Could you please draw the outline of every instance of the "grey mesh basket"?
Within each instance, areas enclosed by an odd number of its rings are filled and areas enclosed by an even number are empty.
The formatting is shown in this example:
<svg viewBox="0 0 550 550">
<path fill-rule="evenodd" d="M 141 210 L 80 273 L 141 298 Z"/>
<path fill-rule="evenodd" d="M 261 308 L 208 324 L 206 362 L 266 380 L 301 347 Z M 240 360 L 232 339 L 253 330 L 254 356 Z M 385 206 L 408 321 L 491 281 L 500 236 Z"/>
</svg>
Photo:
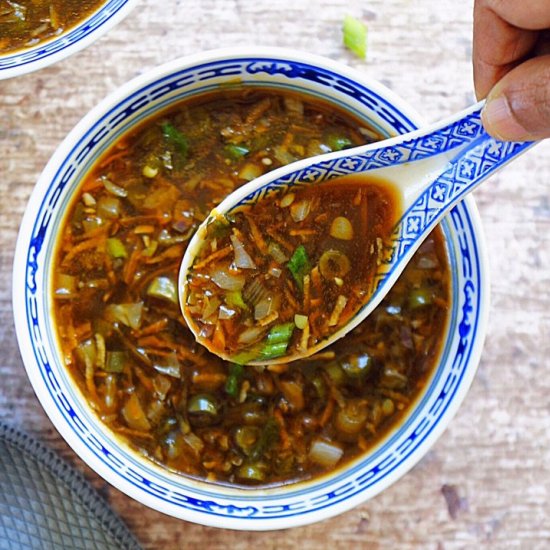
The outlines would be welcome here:
<svg viewBox="0 0 550 550">
<path fill-rule="evenodd" d="M 0 422 L 0 550 L 39 549 L 83 549 L 87 550 L 140 549 L 138 542 L 118 517 L 81 474 L 41 443 L 18 431 Z"/>
</svg>

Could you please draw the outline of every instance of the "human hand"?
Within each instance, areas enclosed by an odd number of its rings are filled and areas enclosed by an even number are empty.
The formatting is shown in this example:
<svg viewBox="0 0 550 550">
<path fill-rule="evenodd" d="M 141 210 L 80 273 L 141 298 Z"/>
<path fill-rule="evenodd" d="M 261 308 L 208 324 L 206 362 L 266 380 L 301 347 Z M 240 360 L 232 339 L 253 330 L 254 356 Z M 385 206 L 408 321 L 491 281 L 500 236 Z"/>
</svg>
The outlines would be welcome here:
<svg viewBox="0 0 550 550">
<path fill-rule="evenodd" d="M 482 114 L 482 120 L 487 131 L 497 139 L 519 141 L 536 140 L 550 136 L 550 0 L 475 0 L 474 11 L 473 56 L 474 79 L 476 94 L 479 99 L 487 97 L 487 102 Z"/>
</svg>

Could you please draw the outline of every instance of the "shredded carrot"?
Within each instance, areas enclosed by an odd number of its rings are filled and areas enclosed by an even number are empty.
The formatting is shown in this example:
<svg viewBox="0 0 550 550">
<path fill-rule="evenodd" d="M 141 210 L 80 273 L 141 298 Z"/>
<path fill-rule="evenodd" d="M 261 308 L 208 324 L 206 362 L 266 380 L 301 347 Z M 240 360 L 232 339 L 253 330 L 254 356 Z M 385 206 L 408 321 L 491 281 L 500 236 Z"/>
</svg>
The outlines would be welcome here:
<svg viewBox="0 0 550 550">
<path fill-rule="evenodd" d="M 193 265 L 193 269 L 197 270 L 202 268 L 216 260 L 222 259 L 232 253 L 232 247 L 229 245 L 213 253 L 208 256 L 203 260 Z"/>
<path fill-rule="evenodd" d="M 146 336 L 152 334 L 160 332 L 166 328 L 169 322 L 169 318 L 165 317 L 139 330 L 133 332 L 138 337 Z"/>
<path fill-rule="evenodd" d="M 101 235 L 97 235 L 89 239 L 81 242 L 71 248 L 67 253 L 63 259 L 62 265 L 66 266 L 71 264 L 75 257 L 84 252 L 91 249 L 95 249 L 99 250 L 103 249 L 105 245 L 105 241 Z"/>
<path fill-rule="evenodd" d="M 310 297 L 311 279 L 309 274 L 303 277 L 303 303 L 304 311 L 309 311 L 310 307 Z"/>
<path fill-rule="evenodd" d="M 268 248 L 266 243 L 253 218 L 250 216 L 248 219 L 248 221 L 254 242 L 255 244 L 262 253 L 268 255 Z"/>
<path fill-rule="evenodd" d="M 324 427 L 330 419 L 333 413 L 334 409 L 335 400 L 331 395 L 328 400 L 327 404 L 322 414 L 319 423 L 320 427 Z"/>
</svg>

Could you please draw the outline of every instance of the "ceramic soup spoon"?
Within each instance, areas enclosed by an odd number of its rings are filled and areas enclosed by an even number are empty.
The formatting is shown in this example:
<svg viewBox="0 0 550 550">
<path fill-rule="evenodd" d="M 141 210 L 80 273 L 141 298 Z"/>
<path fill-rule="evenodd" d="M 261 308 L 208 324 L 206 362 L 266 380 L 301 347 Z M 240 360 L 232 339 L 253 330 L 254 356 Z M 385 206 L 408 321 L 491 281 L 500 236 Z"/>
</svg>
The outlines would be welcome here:
<svg viewBox="0 0 550 550">
<path fill-rule="evenodd" d="M 489 136 L 483 128 L 480 117 L 483 101 L 454 116 L 416 131 L 379 142 L 302 160 L 272 171 L 238 188 L 214 209 L 200 227 L 190 242 L 182 262 L 179 277 L 180 304 L 187 323 L 198 341 L 212 351 L 225 359 L 248 364 L 282 363 L 309 356 L 318 352 L 346 334 L 364 320 L 381 301 L 391 288 L 425 238 L 457 202 L 461 200 L 494 172 L 528 149 L 533 143 L 500 142 Z M 395 217 L 397 221 L 390 240 L 389 252 L 375 269 L 370 292 L 365 293 L 365 300 L 347 320 L 322 339 L 311 346 L 287 352 L 288 334 L 263 334 L 271 343 L 270 350 L 276 349 L 278 353 L 229 353 L 213 346 L 189 311 L 189 284 L 194 270 L 198 265 L 195 261 L 207 235 L 207 227 L 215 220 L 226 219 L 238 211 L 301 187 L 318 185 L 322 182 L 347 175 L 364 175 L 389 182 L 399 195 L 400 210 Z M 287 323 L 284 330 L 292 332 L 292 323 Z"/>
</svg>

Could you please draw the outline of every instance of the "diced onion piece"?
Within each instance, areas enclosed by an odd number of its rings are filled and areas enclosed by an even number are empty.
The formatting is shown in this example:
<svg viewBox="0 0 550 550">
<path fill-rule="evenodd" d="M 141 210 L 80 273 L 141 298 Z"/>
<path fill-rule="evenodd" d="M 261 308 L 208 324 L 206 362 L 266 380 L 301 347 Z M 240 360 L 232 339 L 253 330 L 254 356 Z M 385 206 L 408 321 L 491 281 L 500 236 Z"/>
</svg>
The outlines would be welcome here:
<svg viewBox="0 0 550 550">
<path fill-rule="evenodd" d="M 216 296 L 212 297 L 205 296 L 205 305 L 201 315 L 202 320 L 205 321 L 210 317 L 216 312 L 217 312 L 219 307 L 222 301 Z"/>
<path fill-rule="evenodd" d="M 103 219 L 115 219 L 119 217 L 121 213 L 121 203 L 119 198 L 110 196 L 103 196 L 99 198 L 97 205 L 97 214 Z"/>
<path fill-rule="evenodd" d="M 253 326 L 242 331 L 238 338 L 238 342 L 241 344 L 248 345 L 256 342 L 260 340 L 265 332 L 265 328 L 258 326 Z"/>
<path fill-rule="evenodd" d="M 280 278 L 282 271 L 280 268 L 276 267 L 271 267 L 268 272 L 272 277 L 276 278 Z"/>
<path fill-rule="evenodd" d="M 295 324 L 298 329 L 302 330 L 307 326 L 308 322 L 308 316 L 299 314 L 295 314 L 294 318 L 294 322 Z"/>
<path fill-rule="evenodd" d="M 295 222 L 300 222 L 305 220 L 310 213 L 311 205 L 311 200 L 306 199 L 293 203 L 290 207 L 290 212 L 291 216 Z"/>
<path fill-rule="evenodd" d="M 309 453 L 309 459 L 314 462 L 326 468 L 329 468 L 335 466 L 343 456 L 343 449 L 337 445 L 325 440 L 315 439 L 312 444 Z"/>
<path fill-rule="evenodd" d="M 261 300 L 255 305 L 254 310 L 254 316 L 255 320 L 260 320 L 267 316 L 271 313 L 273 306 L 273 299 L 270 297 L 266 297 Z"/>
<path fill-rule="evenodd" d="M 122 409 L 122 414 L 129 427 L 141 431 L 146 431 L 150 430 L 151 426 L 146 416 L 138 396 L 133 392 L 129 397 Z"/>
<path fill-rule="evenodd" d="M 223 304 L 219 306 L 219 311 L 218 318 L 221 319 L 229 319 L 235 316 L 236 315 L 236 311 Z"/>
<path fill-rule="evenodd" d="M 118 197 L 122 197 L 122 198 L 126 197 L 128 193 L 126 189 L 117 185 L 112 182 L 107 178 L 103 178 L 103 184 L 106 190 L 113 195 Z"/>
<path fill-rule="evenodd" d="M 341 216 L 337 216 L 339 217 L 334 218 L 331 224 L 330 229 L 330 235 L 335 238 L 341 240 L 349 240 L 353 239 L 354 234 L 352 225 L 348 218 Z"/>
<path fill-rule="evenodd" d="M 244 244 L 239 240 L 237 236 L 233 234 L 230 238 L 233 247 L 234 255 L 234 263 L 237 268 L 246 269 L 256 269 L 256 265 L 251 257 L 245 249 Z"/>
<path fill-rule="evenodd" d="M 147 290 L 147 295 L 153 297 L 171 302 L 177 305 L 178 303 L 178 296 L 176 284 L 170 277 L 164 276 L 158 276 L 150 284 Z"/>
<path fill-rule="evenodd" d="M 75 293 L 77 289 L 77 280 L 74 276 L 62 273 L 58 273 L 55 279 L 56 283 L 55 287 L 55 294 L 59 296 L 63 296 L 70 295 Z"/>
<path fill-rule="evenodd" d="M 239 274 L 233 273 L 227 268 L 218 268 L 211 276 L 212 281 L 219 287 L 225 290 L 242 290 L 245 284 L 245 277 Z"/>
<path fill-rule="evenodd" d="M 336 277 L 342 278 L 351 270 L 351 264 L 347 256 L 338 250 L 330 249 L 322 253 L 319 263 L 319 267 L 321 274 L 325 279 L 330 280 Z"/>
<path fill-rule="evenodd" d="M 105 308 L 105 313 L 108 321 L 117 321 L 133 329 L 139 329 L 141 323 L 143 307 L 143 302 L 137 302 L 139 303 L 115 304 L 111 304 Z"/>
</svg>

